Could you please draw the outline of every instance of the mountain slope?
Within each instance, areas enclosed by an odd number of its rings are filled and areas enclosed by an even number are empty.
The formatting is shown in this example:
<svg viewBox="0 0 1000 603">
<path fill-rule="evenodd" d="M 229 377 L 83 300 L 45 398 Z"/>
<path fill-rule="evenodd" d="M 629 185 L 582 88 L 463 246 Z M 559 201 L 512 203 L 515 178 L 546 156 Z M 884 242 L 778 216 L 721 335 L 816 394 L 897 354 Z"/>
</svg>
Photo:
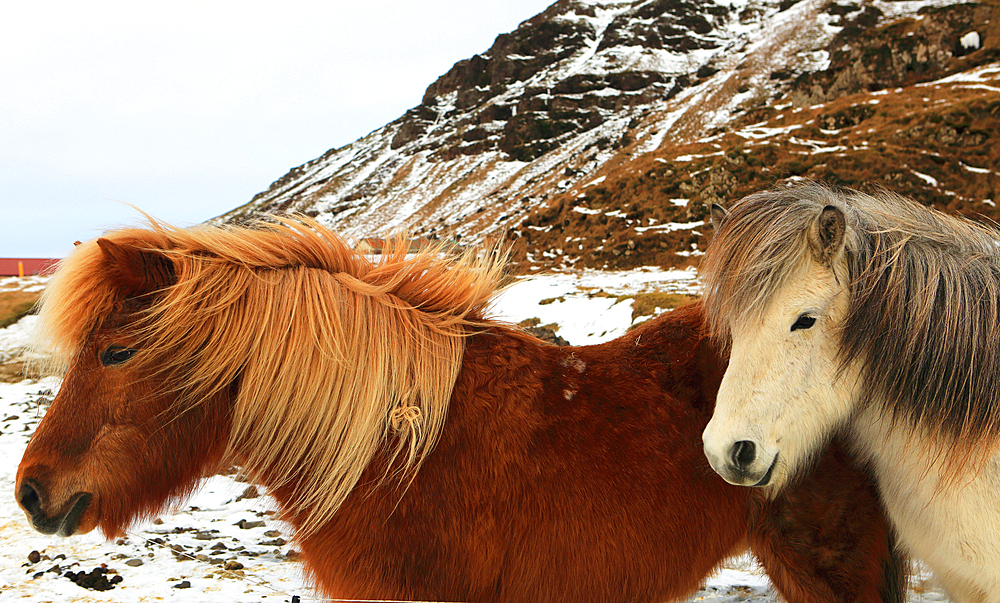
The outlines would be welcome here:
<svg viewBox="0 0 1000 603">
<path fill-rule="evenodd" d="M 637 0 L 628 2 L 560 0 L 513 32 L 499 36 L 490 51 L 460 62 L 428 88 L 421 105 L 364 138 L 292 170 L 249 203 L 219 218 L 236 222 L 261 212 L 299 212 L 314 216 L 349 236 L 360 237 L 404 230 L 415 236 L 470 241 L 501 237 L 514 241 L 526 265 L 574 265 L 617 268 L 653 263 L 669 266 L 685 264 L 704 242 L 699 228 L 707 204 L 731 199 L 789 177 L 810 177 L 853 186 L 872 179 L 953 211 L 980 212 L 992 218 L 1000 187 L 997 135 L 1000 130 L 1000 10 L 996 3 L 961 3 L 947 0 L 838 2 L 826 0 Z M 966 80 L 944 78 L 964 72 Z"/>
</svg>

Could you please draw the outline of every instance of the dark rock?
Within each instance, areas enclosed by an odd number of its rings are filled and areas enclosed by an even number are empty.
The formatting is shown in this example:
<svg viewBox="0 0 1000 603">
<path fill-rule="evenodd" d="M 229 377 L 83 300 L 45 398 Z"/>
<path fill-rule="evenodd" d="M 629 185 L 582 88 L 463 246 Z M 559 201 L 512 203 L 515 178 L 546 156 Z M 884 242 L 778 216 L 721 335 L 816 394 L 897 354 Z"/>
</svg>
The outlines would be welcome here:
<svg viewBox="0 0 1000 603">
<path fill-rule="evenodd" d="M 709 77 L 713 75 L 719 71 L 719 69 L 715 67 L 708 65 L 703 65 L 697 70 L 695 74 L 697 78 L 702 79 Z"/>
<path fill-rule="evenodd" d="M 861 7 L 857 4 L 851 3 L 844 4 L 832 3 L 827 10 L 829 14 L 837 16 L 843 16 L 855 12 L 860 11 Z"/>
<path fill-rule="evenodd" d="M 259 492 L 256 486 L 250 485 L 238 496 L 236 500 L 238 501 L 246 499 L 255 499 L 260 496 Z"/>
<path fill-rule="evenodd" d="M 32 550 L 28 555 L 28 561 L 32 564 L 38 563 L 41 559 L 41 554 L 36 550 Z"/>
<path fill-rule="evenodd" d="M 185 580 L 173 586 L 173 588 L 180 589 L 184 589 L 191 588 L 191 584 L 189 581 Z"/>
</svg>

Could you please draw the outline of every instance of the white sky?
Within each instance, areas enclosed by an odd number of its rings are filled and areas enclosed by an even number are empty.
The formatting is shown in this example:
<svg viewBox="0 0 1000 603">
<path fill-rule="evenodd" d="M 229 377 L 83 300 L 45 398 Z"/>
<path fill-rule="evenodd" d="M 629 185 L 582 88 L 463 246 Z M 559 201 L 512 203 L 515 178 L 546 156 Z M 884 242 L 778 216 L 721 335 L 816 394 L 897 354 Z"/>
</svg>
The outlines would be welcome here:
<svg viewBox="0 0 1000 603">
<path fill-rule="evenodd" d="M 75 241 L 96 238 L 106 229 L 141 221 L 131 205 L 178 226 L 198 223 L 245 203 L 291 168 L 362 137 L 419 104 L 426 87 L 458 61 L 487 50 L 498 36 L 545 9 L 553 0 L 413 0 L 243 1 L 4 2 L 0 26 L 0 257 L 62 257 Z"/>
</svg>

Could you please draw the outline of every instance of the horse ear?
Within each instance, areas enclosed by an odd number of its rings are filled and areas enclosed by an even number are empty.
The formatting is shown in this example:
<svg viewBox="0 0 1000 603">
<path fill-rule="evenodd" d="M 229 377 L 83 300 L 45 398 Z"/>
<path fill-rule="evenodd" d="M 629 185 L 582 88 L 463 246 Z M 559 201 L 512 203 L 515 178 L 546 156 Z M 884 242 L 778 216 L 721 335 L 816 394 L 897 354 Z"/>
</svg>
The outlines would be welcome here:
<svg viewBox="0 0 1000 603">
<path fill-rule="evenodd" d="M 120 288 L 129 296 L 143 295 L 167 287 L 177 281 L 173 264 L 165 255 L 156 251 L 143 249 L 124 243 L 120 243 L 104 238 L 98 238 L 97 243 L 108 262 L 112 277 L 116 280 Z"/>
<path fill-rule="evenodd" d="M 810 233 L 810 244 L 818 260 L 821 264 L 829 266 L 840 254 L 845 244 L 846 220 L 843 211 L 834 205 L 826 205 L 814 221 Z"/>
<path fill-rule="evenodd" d="M 727 215 L 727 211 L 719 204 L 713 202 L 711 205 L 710 212 L 711 220 L 713 227 L 716 231 L 720 229 Z"/>
</svg>

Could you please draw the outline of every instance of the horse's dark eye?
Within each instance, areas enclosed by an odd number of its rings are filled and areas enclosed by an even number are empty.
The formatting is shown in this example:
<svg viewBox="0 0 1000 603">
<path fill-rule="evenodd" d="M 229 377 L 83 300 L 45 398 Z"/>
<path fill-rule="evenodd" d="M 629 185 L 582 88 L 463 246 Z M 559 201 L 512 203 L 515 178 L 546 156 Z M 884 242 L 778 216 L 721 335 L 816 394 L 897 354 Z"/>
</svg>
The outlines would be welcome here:
<svg viewBox="0 0 1000 603">
<path fill-rule="evenodd" d="M 111 346 L 101 354 L 101 363 L 105 366 L 110 366 L 124 363 L 129 360 L 136 351 L 136 350 L 119 346 Z"/>
<path fill-rule="evenodd" d="M 791 330 L 792 331 L 811 328 L 816 322 L 816 318 L 806 314 L 802 314 L 804 315 L 799 316 L 795 323 L 792 325 Z"/>
</svg>

